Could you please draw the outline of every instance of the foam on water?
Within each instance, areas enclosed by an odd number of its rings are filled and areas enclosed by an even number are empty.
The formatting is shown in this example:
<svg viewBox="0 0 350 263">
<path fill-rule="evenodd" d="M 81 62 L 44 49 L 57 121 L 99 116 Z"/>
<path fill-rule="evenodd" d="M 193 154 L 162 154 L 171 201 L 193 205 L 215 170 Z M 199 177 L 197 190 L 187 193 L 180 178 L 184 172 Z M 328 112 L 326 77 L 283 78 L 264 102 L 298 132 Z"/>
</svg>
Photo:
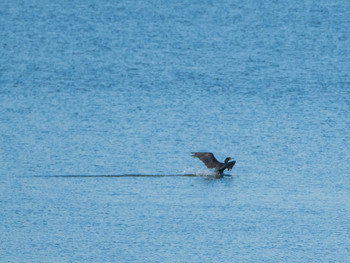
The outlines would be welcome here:
<svg viewBox="0 0 350 263">
<path fill-rule="evenodd" d="M 185 174 L 189 174 L 200 175 L 209 176 L 215 174 L 213 170 L 203 169 L 185 168 L 187 169 L 184 169 L 182 173 Z"/>
<path fill-rule="evenodd" d="M 181 173 L 184 175 L 191 175 L 201 177 L 205 177 L 212 178 L 210 177 L 216 178 L 217 176 L 216 172 L 214 170 L 202 169 L 187 168 Z M 225 173 L 222 175 L 227 176 L 232 176 L 231 174 Z"/>
</svg>

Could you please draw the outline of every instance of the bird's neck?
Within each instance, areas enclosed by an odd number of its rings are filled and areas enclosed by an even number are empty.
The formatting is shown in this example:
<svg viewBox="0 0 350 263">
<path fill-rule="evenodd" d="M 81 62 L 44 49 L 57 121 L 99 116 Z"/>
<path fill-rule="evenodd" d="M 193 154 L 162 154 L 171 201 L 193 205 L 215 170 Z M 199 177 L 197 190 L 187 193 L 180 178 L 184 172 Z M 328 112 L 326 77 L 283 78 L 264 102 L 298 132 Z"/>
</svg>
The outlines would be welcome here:
<svg viewBox="0 0 350 263">
<path fill-rule="evenodd" d="M 225 163 L 229 163 L 227 162 L 231 159 L 227 158 L 226 158 L 224 162 Z"/>
</svg>

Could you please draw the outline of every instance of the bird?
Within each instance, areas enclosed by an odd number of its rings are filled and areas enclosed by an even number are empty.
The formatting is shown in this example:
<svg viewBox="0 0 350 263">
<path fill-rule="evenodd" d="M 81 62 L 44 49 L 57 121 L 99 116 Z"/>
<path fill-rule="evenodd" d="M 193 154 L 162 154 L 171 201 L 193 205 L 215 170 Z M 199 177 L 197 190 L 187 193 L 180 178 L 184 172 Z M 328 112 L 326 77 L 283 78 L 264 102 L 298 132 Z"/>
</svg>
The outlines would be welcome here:
<svg viewBox="0 0 350 263">
<path fill-rule="evenodd" d="M 223 176 L 223 172 L 226 168 L 229 172 L 232 169 L 236 162 L 236 161 L 231 158 L 232 157 L 227 157 L 224 161 L 224 163 L 219 162 L 214 156 L 214 154 L 210 152 L 192 152 L 192 156 L 197 158 L 201 160 L 209 169 L 215 169 L 216 176 L 218 177 L 222 177 Z M 229 163 L 230 160 L 234 160 L 230 162 Z"/>
</svg>

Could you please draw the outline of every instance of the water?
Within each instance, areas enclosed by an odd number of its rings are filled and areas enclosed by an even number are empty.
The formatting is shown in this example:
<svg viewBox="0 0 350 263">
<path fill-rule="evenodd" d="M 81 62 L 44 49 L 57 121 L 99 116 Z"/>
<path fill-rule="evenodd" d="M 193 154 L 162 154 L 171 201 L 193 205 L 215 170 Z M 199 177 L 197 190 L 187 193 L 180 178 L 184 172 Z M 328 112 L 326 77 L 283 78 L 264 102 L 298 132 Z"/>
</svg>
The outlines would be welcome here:
<svg viewBox="0 0 350 263">
<path fill-rule="evenodd" d="M 349 164 L 350 150 L 350 51 L 350 7 L 348 1 L 296 1 L 289 3 L 250 1 L 192 1 L 121 1 L 61 1 L 57 3 L 42 1 L 12 1 L 0 5 L 0 228 L 0 262 L 326 262 L 349 262 L 350 228 L 348 217 L 350 211 Z M 212 151 L 219 160 L 231 155 L 238 163 L 224 179 L 213 179 L 200 161 L 191 157 L 191 151 Z"/>
</svg>

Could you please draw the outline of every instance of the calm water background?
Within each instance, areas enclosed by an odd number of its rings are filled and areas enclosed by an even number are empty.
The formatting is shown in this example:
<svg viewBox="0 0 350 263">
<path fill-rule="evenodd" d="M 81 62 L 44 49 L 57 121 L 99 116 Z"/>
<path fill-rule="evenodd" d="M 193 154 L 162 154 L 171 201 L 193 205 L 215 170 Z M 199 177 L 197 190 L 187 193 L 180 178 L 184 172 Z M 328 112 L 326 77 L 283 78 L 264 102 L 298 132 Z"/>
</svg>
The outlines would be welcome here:
<svg viewBox="0 0 350 263">
<path fill-rule="evenodd" d="M 349 262 L 350 258 L 350 117 L 350 1 L 340 1 L 190 1 L 16 1 L 0 1 L 0 262 L 337 262 Z M 238 161 L 230 176 L 216 181 L 200 175 L 208 172 L 200 161 L 191 157 L 190 151 L 212 151 L 220 161 L 230 155 Z M 180 176 L 191 173 L 199 176 Z"/>
</svg>

